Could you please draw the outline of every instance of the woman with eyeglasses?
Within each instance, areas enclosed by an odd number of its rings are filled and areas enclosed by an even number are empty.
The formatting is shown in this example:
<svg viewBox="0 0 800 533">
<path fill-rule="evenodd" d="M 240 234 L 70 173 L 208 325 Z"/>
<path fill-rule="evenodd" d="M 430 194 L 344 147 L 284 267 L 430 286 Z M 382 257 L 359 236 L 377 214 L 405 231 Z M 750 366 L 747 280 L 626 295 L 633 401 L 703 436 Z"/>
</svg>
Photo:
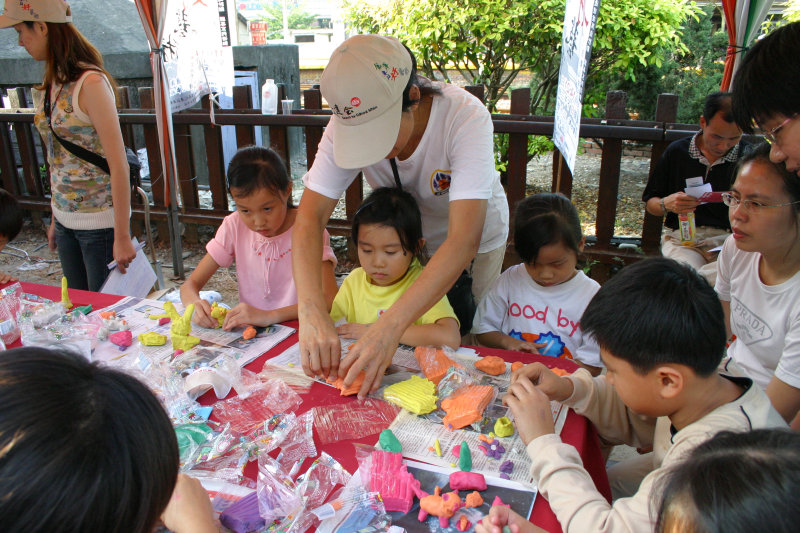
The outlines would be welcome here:
<svg viewBox="0 0 800 533">
<path fill-rule="evenodd" d="M 800 22 L 794 22 L 769 33 L 765 38 L 758 40 L 744 56 L 738 69 L 732 86 L 733 100 L 733 113 L 737 122 L 745 133 L 752 133 L 756 125 L 771 144 L 771 160 L 777 162 L 784 162 L 789 172 L 800 176 L 800 62 L 796 59 L 800 46 Z"/>
<path fill-rule="evenodd" d="M 735 336 L 728 349 L 728 354 L 743 371 L 765 390 L 777 411 L 790 423 L 800 410 L 800 180 L 782 164 L 770 161 L 770 145 L 763 142 L 740 160 L 732 190 L 722 196 L 728 208 L 732 234 L 726 241 L 718 259 L 718 274 L 715 288 L 722 303 L 729 332 Z"/>
</svg>

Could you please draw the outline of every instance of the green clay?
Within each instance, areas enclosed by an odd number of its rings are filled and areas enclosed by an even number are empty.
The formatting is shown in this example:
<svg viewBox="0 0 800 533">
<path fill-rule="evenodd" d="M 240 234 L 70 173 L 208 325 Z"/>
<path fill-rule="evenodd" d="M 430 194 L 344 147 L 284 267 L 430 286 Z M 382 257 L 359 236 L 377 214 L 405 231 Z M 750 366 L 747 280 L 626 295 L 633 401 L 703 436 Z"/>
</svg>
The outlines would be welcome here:
<svg viewBox="0 0 800 533">
<path fill-rule="evenodd" d="M 89 305 L 77 307 L 76 306 L 75 311 L 78 311 L 84 315 L 87 315 L 92 312 L 92 307 L 90 303 Z"/>
<path fill-rule="evenodd" d="M 402 450 L 402 446 L 400 442 L 391 430 L 385 429 L 380 433 L 379 440 L 380 447 L 385 451 L 394 452 L 400 453 Z"/>
<path fill-rule="evenodd" d="M 462 441 L 460 446 L 459 457 L 459 470 L 467 472 L 471 471 L 472 466 L 472 462 L 471 453 L 469 449 L 467 441 Z"/>
</svg>

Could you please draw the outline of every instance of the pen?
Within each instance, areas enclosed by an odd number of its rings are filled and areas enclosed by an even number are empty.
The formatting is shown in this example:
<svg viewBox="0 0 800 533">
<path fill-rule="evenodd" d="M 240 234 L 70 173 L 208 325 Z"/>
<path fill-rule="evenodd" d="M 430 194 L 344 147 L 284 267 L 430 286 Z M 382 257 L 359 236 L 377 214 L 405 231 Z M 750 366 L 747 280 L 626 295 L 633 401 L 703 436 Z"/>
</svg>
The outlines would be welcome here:
<svg viewBox="0 0 800 533">
<path fill-rule="evenodd" d="M 134 246 L 134 247 L 137 252 L 141 250 L 145 246 L 146 242 L 147 241 L 143 241 L 141 242 L 137 242 Z M 117 260 L 110 262 L 107 266 L 109 270 L 111 270 L 117 267 Z"/>
</svg>

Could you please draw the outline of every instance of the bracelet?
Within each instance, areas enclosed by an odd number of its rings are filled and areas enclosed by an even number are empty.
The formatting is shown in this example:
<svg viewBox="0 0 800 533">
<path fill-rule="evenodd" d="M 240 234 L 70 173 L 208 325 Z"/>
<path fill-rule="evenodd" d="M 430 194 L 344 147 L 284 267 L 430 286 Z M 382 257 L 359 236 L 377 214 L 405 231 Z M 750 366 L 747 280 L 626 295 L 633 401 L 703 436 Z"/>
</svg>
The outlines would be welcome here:
<svg viewBox="0 0 800 533">
<path fill-rule="evenodd" d="M 663 215 L 664 216 L 666 216 L 668 212 L 668 210 L 666 207 L 665 203 L 665 199 L 662 197 L 660 200 L 660 205 L 662 209 Z"/>
</svg>

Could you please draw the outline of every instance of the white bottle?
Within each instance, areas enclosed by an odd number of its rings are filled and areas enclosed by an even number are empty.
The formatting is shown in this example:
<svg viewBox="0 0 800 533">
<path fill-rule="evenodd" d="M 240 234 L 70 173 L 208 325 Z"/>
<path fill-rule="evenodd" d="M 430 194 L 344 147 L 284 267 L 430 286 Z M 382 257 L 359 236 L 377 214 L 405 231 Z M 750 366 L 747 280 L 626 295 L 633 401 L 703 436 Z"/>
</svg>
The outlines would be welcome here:
<svg viewBox="0 0 800 533">
<path fill-rule="evenodd" d="M 278 89 L 273 79 L 266 79 L 266 80 L 261 89 L 261 106 L 262 114 L 277 114 L 278 98 Z"/>
</svg>

